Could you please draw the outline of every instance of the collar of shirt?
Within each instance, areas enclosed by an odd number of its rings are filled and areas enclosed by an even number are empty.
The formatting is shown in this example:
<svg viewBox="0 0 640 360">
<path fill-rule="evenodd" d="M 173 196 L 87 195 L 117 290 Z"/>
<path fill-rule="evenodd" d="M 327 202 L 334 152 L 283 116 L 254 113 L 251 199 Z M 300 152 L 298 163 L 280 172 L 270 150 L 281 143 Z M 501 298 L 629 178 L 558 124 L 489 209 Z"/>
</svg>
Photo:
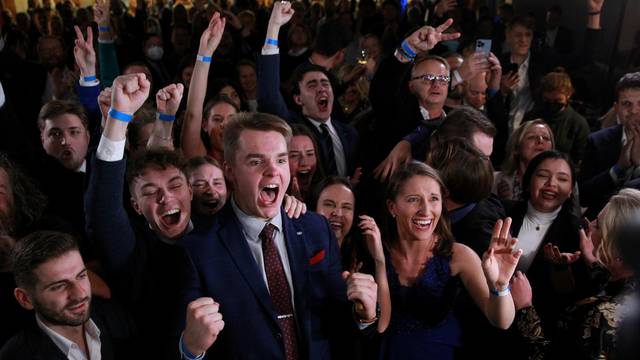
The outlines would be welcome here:
<svg viewBox="0 0 640 360">
<path fill-rule="evenodd" d="M 86 158 L 82 163 L 75 171 L 78 172 L 86 173 Z"/>
<path fill-rule="evenodd" d="M 446 117 L 446 113 L 443 108 L 440 117 L 431 117 L 429 112 L 427 109 L 420 105 L 419 108 L 421 115 L 424 121 L 435 119 L 439 119 L 444 118 Z"/>
<path fill-rule="evenodd" d="M 523 72 L 527 73 L 526 72 L 528 69 L 530 60 L 531 52 L 529 52 L 526 57 L 522 64 L 519 65 L 519 74 L 521 74 Z M 514 63 L 513 58 L 513 56 L 510 57 L 510 62 L 513 63 Z"/>
<path fill-rule="evenodd" d="M 307 117 L 308 120 L 321 132 L 322 132 L 322 129 L 319 127 L 323 124 L 326 124 L 330 132 L 335 132 L 335 130 L 332 124 L 331 119 L 332 118 L 328 118 L 325 122 L 320 122 L 318 121 Z"/>
<path fill-rule="evenodd" d="M 254 242 L 260 242 L 259 236 L 267 222 L 275 226 L 279 232 L 282 232 L 282 219 L 281 214 L 279 211 L 276 216 L 268 220 L 266 220 L 251 216 L 245 213 L 237 206 L 234 197 L 232 197 L 231 202 L 232 208 L 239 221 L 248 240 Z"/>
<path fill-rule="evenodd" d="M 53 342 L 64 354 L 68 358 L 69 354 L 74 346 L 78 348 L 80 347 L 72 341 L 54 331 L 47 326 L 41 321 L 39 316 L 36 313 L 36 321 L 38 326 Z M 96 341 L 100 344 L 100 330 L 92 320 L 93 319 L 89 319 L 83 326 L 85 333 L 87 336 L 87 345 L 89 345 L 90 341 Z"/>
<path fill-rule="evenodd" d="M 461 220 L 473 210 L 477 204 L 475 203 L 471 203 L 465 206 L 454 210 L 449 213 L 449 219 L 451 224 L 454 224 Z"/>
</svg>

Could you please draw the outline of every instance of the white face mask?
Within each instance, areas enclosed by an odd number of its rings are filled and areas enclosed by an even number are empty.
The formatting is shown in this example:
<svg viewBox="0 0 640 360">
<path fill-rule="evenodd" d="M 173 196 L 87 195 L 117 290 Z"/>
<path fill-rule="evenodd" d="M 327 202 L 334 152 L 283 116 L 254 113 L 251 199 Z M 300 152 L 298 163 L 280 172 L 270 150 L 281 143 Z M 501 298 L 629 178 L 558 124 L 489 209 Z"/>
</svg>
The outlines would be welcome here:
<svg viewBox="0 0 640 360">
<path fill-rule="evenodd" d="M 162 59 L 164 51 L 162 47 L 158 46 L 152 46 L 147 49 L 146 54 L 146 55 L 150 60 L 154 61 L 158 61 Z"/>
</svg>

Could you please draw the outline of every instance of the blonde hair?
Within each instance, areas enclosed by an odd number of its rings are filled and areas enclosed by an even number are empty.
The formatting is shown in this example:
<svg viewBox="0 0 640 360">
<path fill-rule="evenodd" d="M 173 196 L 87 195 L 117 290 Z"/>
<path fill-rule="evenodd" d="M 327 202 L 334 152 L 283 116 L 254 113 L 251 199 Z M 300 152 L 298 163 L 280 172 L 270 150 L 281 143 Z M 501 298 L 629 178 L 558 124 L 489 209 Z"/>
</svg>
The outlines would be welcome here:
<svg viewBox="0 0 640 360">
<path fill-rule="evenodd" d="M 527 132 L 535 126 L 540 125 L 544 126 L 547 130 L 551 139 L 552 149 L 555 149 L 555 141 L 553 132 L 546 122 L 541 119 L 536 119 L 522 123 L 512 134 L 507 145 L 507 152 L 508 156 L 505 160 L 503 166 L 503 171 L 509 175 L 513 175 L 519 167 L 520 158 L 521 145 Z"/>
<path fill-rule="evenodd" d="M 601 233 L 601 240 L 598 246 L 595 250 L 595 255 L 598 261 L 606 266 L 612 263 L 619 255 L 617 249 L 616 234 L 620 227 L 637 215 L 640 208 L 640 191 L 635 189 L 625 188 L 611 198 L 604 209 L 602 218 L 598 222 Z"/>
</svg>

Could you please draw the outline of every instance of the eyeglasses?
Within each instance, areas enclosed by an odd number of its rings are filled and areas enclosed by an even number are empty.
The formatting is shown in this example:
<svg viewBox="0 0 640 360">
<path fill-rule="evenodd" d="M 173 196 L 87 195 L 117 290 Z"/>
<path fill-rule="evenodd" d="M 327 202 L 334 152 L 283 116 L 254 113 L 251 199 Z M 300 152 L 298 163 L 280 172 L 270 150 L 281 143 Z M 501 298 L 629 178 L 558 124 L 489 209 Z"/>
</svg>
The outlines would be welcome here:
<svg viewBox="0 0 640 360">
<path fill-rule="evenodd" d="M 450 77 L 445 75 L 444 75 L 423 74 L 425 75 L 421 75 L 413 77 L 409 80 L 420 80 L 425 83 L 429 83 L 433 84 L 435 83 L 439 85 L 447 85 L 450 81 Z"/>
</svg>

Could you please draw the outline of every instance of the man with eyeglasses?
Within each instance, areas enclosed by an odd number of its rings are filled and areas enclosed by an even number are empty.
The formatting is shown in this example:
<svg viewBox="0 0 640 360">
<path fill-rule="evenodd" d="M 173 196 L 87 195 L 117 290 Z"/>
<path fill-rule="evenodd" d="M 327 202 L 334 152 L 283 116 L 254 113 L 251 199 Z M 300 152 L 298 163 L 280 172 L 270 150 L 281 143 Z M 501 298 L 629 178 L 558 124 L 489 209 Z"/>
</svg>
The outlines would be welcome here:
<svg viewBox="0 0 640 360">
<path fill-rule="evenodd" d="M 429 146 L 429 136 L 442 122 L 445 115 L 443 108 L 447 98 L 450 79 L 450 67 L 446 60 L 438 56 L 424 54 L 439 42 L 459 37 L 460 33 L 444 33 L 454 22 L 450 19 L 436 28 L 428 26 L 419 29 L 402 42 L 395 54 L 395 58 L 382 64 L 372 83 L 370 93 L 372 104 L 378 118 L 379 134 L 386 140 L 402 139 L 375 169 L 373 174 L 382 182 L 411 157 L 418 160 L 424 160 Z M 401 74 L 410 62 L 413 62 L 406 84 L 410 94 L 406 94 Z M 399 89 L 397 96 L 389 95 L 389 89 Z"/>
</svg>

